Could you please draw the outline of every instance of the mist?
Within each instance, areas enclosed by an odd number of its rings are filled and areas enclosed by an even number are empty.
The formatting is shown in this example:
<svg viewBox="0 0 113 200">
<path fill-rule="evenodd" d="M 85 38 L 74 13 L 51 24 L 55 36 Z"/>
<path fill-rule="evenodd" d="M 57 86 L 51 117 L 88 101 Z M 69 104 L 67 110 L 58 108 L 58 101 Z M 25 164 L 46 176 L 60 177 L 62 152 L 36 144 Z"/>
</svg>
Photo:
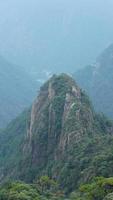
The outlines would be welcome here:
<svg viewBox="0 0 113 200">
<path fill-rule="evenodd" d="M 45 70 L 57 72 L 74 72 L 79 68 L 83 67 L 88 64 L 93 62 L 98 54 L 106 47 L 113 42 L 113 28 L 112 24 L 113 12 L 113 1 L 111 0 L 103 1 L 105 0 L 78 0 L 80 1 L 72 0 L 30 0 L 0 0 L 0 54 L 13 63 L 31 70 L 36 69 L 39 71 L 41 70 Z"/>
</svg>

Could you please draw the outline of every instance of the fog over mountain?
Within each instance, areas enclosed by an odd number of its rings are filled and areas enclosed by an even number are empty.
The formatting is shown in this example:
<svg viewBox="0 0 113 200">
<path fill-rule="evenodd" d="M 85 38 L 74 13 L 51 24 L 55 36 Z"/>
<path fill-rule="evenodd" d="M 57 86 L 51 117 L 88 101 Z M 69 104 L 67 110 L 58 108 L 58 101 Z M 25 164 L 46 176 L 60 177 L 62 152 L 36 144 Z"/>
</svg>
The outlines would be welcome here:
<svg viewBox="0 0 113 200">
<path fill-rule="evenodd" d="M 113 12 L 113 1 L 111 0 L 103 1 L 105 0 L 81 0 L 77 1 L 71 0 L 47 0 L 23 0 L 1 0 L 0 3 L 0 48 L 0 54 L 2 55 L 10 61 L 21 66 L 26 66 L 26 68 L 34 69 L 36 72 L 35 68 L 39 70 L 58 71 L 72 71 L 72 73 L 76 69 L 94 61 L 96 56 L 113 41 L 113 28 L 112 24 Z"/>
<path fill-rule="evenodd" d="M 0 0 L 0 200 L 113 200 L 113 23 L 113 0 L 12 0 Z"/>
<path fill-rule="evenodd" d="M 25 109 L 30 105 L 36 93 L 37 93 L 38 87 L 40 84 L 40 83 L 33 80 L 29 73 L 26 73 L 26 71 L 18 66 L 19 65 L 14 65 L 6 60 L 2 57 L 0 55 L 0 129 L 4 127 L 13 119 L 17 116 Z"/>
</svg>

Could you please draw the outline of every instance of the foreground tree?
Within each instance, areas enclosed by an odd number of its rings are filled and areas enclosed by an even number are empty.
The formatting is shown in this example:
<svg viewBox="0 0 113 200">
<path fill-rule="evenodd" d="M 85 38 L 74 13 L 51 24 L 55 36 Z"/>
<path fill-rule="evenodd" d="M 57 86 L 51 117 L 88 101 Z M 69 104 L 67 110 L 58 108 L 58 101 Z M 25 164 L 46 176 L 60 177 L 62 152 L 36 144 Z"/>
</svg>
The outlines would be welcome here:
<svg viewBox="0 0 113 200">
<path fill-rule="evenodd" d="M 101 200 L 105 199 L 107 200 L 109 196 L 112 192 L 113 194 L 113 178 L 111 177 L 112 178 L 97 177 L 95 178 L 94 178 L 92 182 L 89 184 L 82 185 L 80 188 L 80 191 L 82 195 L 85 198 L 83 199 L 92 200 Z M 107 196 L 108 194 L 108 197 Z"/>
</svg>

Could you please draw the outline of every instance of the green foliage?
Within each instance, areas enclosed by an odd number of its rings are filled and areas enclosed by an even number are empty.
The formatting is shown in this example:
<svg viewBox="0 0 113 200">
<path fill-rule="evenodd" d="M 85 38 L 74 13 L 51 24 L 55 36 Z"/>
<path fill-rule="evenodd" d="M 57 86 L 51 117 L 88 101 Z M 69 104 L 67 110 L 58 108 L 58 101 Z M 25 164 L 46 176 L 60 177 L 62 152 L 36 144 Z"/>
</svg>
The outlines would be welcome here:
<svg viewBox="0 0 113 200">
<path fill-rule="evenodd" d="M 0 190 L 0 200 L 40 200 L 40 197 L 37 191 L 33 186 L 20 182 L 17 182 L 13 183 L 8 183 L 1 187 Z"/>
<path fill-rule="evenodd" d="M 58 183 L 54 180 L 47 176 L 43 176 L 37 181 L 36 185 L 37 183 L 37 186 L 41 193 L 44 193 L 50 191 L 52 192 L 58 190 Z"/>
<path fill-rule="evenodd" d="M 9 175 L 9 178 L 13 167 L 16 166 L 16 168 L 17 168 L 20 161 L 22 157 L 22 148 L 24 141 L 26 133 L 26 129 L 27 121 L 29 117 L 30 113 L 28 110 L 26 110 L 18 117 L 9 124 L 6 129 L 1 131 L 0 138 L 0 163 L 1 169 L 4 171 L 1 171 L 2 174 L 8 177 Z M 16 174 L 16 169 L 15 172 Z"/>
<path fill-rule="evenodd" d="M 107 195 L 104 199 L 105 200 L 113 200 L 113 193 L 111 193 Z"/>
<path fill-rule="evenodd" d="M 83 185 L 80 188 L 80 192 L 84 194 L 85 198 L 89 200 L 103 200 L 104 197 L 108 194 L 113 192 L 113 179 L 112 177 L 110 178 L 98 177 L 94 179 L 91 183 Z"/>
<path fill-rule="evenodd" d="M 28 184 L 21 182 L 8 182 L 0 187 L 0 200 L 64 200 L 64 196 L 63 192 L 58 189 L 58 185 L 55 181 L 51 179 L 47 176 L 42 176 L 37 182 L 37 183 L 32 184 Z"/>
</svg>

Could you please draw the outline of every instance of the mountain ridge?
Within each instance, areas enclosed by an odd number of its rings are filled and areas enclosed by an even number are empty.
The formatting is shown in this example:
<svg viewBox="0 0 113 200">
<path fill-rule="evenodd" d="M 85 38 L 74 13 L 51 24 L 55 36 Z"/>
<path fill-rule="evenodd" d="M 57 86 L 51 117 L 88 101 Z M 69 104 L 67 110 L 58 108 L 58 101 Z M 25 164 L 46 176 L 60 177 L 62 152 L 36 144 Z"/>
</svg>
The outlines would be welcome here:
<svg viewBox="0 0 113 200">
<path fill-rule="evenodd" d="M 82 88 L 87 92 L 91 99 L 96 110 L 96 111 L 101 112 L 102 112 L 108 116 L 109 118 L 113 118 L 113 104 L 112 106 L 113 98 L 112 92 L 113 88 L 113 44 L 108 47 L 108 48 L 104 50 L 102 54 L 97 58 L 95 63 L 84 68 L 80 70 L 74 74 L 74 78 L 75 78 L 77 82 L 80 86 Z"/>
</svg>

